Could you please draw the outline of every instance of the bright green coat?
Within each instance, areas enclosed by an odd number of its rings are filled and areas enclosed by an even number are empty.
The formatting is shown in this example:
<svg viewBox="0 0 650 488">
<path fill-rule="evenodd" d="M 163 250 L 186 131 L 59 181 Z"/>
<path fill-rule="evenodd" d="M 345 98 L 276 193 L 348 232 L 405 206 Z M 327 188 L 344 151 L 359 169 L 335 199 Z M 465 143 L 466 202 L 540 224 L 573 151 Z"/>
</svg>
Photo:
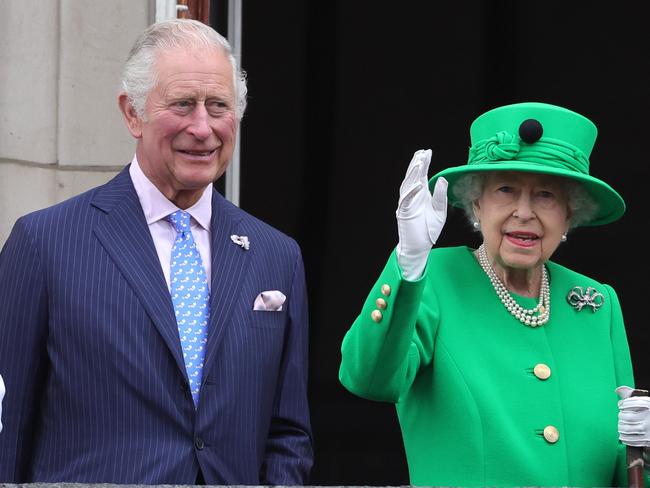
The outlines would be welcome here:
<svg viewBox="0 0 650 488">
<path fill-rule="evenodd" d="M 350 392 L 367 399 L 396 403 L 412 484 L 435 486 L 609 486 L 626 484 L 625 447 L 618 442 L 616 386 L 634 386 L 630 356 L 621 309 L 614 289 L 554 263 L 548 261 L 551 295 L 551 315 L 549 323 L 539 328 L 526 327 L 508 313 L 468 247 L 432 249 L 423 278 L 414 282 L 403 280 L 394 252 L 370 293 L 361 312 L 343 340 L 339 379 Z M 604 305 L 594 313 L 588 306 L 578 311 L 566 301 L 573 286 L 593 287 L 604 296 Z M 380 297 L 388 304 L 379 323 L 370 318 Z M 550 367 L 550 378 L 541 380 L 533 373 L 537 363 Z M 547 426 L 556 427 L 560 439 L 551 444 L 542 433 Z M 520 305 L 532 309 L 536 300 L 517 296 Z M 382 294 L 382 284 L 391 286 L 390 295 Z"/>
</svg>

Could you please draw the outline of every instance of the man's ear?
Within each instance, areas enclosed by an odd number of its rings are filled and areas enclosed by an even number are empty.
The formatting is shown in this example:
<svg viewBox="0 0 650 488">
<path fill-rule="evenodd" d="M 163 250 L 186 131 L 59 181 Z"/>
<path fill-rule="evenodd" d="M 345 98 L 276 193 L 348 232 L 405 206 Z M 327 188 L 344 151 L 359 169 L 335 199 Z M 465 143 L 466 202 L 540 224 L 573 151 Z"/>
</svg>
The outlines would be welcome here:
<svg viewBox="0 0 650 488">
<path fill-rule="evenodd" d="M 142 134 L 142 121 L 136 112 L 126 93 L 120 93 L 118 97 L 118 105 L 124 117 L 127 128 L 133 137 L 137 139 L 141 138 Z"/>
</svg>

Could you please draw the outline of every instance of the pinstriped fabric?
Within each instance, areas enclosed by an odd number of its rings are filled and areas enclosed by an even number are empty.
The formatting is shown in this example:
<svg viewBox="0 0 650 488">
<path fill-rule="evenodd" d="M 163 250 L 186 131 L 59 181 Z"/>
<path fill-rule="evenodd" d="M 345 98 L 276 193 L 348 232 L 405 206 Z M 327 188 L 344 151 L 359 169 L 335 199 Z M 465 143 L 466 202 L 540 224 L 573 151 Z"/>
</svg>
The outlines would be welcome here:
<svg viewBox="0 0 650 488">
<path fill-rule="evenodd" d="M 304 277 L 300 252 L 295 242 L 214 194 L 212 232 L 212 306 L 201 397 L 196 411 L 189 391 L 171 300 L 147 226 L 126 169 L 108 184 L 53 207 L 20 218 L 0 255 L 0 366 L 8 390 L 2 407 L 4 429 L 0 435 L 0 482 L 103 482 L 133 484 L 193 484 L 200 468 L 209 484 L 305 484 L 312 462 L 311 436 L 306 396 L 307 350 L 307 318 Z M 281 312 L 252 312 L 255 295 L 271 288 L 285 292 L 288 306 Z M 231 243 L 229 235 L 247 235 L 252 243 L 249 252 Z"/>
</svg>

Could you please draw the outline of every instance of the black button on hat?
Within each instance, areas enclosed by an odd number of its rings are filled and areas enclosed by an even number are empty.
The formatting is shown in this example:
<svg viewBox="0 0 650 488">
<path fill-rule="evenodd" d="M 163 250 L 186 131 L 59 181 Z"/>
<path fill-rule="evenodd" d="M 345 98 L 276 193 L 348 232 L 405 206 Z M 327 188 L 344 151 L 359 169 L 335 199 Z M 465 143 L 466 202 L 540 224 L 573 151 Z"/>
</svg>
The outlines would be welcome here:
<svg viewBox="0 0 650 488">
<path fill-rule="evenodd" d="M 520 124 L 519 131 L 519 135 L 522 140 L 527 143 L 531 144 L 539 140 L 542 136 L 543 132 L 543 128 L 541 124 L 538 120 L 534 119 L 527 119 Z"/>
</svg>

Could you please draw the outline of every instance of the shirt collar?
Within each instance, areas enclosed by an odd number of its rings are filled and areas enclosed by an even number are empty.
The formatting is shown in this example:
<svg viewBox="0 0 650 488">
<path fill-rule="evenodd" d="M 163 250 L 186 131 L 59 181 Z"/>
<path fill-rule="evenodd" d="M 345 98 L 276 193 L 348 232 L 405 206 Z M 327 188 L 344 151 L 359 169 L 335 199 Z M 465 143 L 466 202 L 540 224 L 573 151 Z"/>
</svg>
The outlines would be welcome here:
<svg viewBox="0 0 650 488">
<path fill-rule="evenodd" d="M 176 205 L 167 199 L 153 183 L 149 180 L 140 167 L 136 157 L 134 155 L 129 171 L 132 180 L 146 219 L 148 226 L 164 218 L 178 209 Z M 207 185 L 198 201 L 192 206 L 186 210 L 194 219 L 198 224 L 206 230 L 210 232 L 210 226 L 212 207 L 212 185 Z"/>
</svg>

